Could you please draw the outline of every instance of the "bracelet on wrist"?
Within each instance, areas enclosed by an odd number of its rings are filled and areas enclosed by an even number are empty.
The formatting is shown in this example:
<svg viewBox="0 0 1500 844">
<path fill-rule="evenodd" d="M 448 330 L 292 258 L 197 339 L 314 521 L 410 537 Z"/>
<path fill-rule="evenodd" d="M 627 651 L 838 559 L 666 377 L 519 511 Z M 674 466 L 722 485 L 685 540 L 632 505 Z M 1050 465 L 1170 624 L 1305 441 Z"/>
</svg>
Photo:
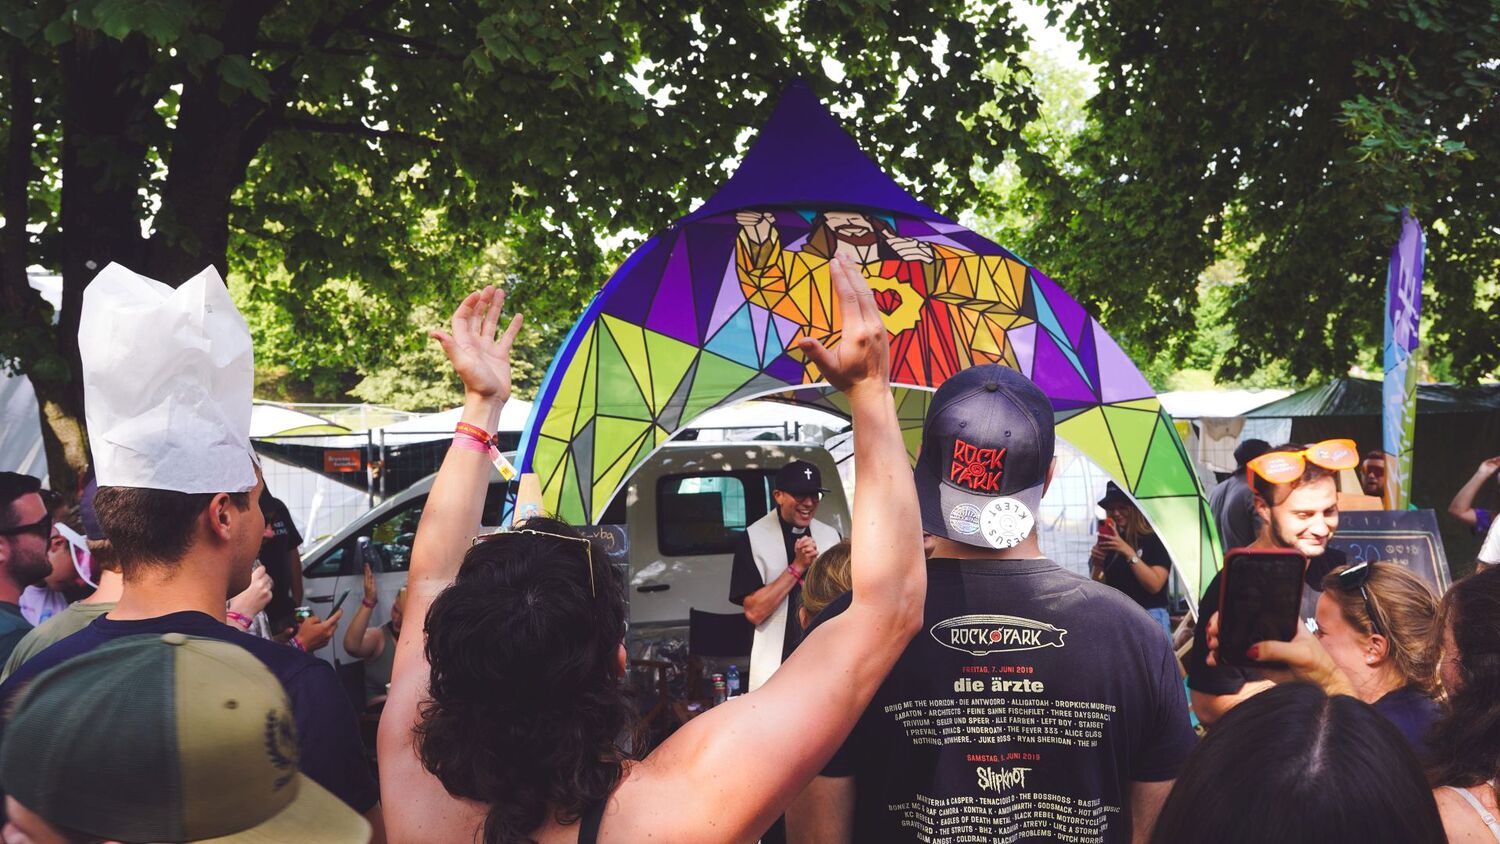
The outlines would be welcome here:
<svg viewBox="0 0 1500 844">
<path fill-rule="evenodd" d="M 253 623 L 253 619 L 235 611 L 230 610 L 225 613 L 226 619 L 232 622 L 243 630 L 247 632 Z"/>
<path fill-rule="evenodd" d="M 376 607 L 378 603 L 378 600 L 366 599 L 362 599 L 361 603 L 365 608 L 372 609 Z"/>
<path fill-rule="evenodd" d="M 290 646 L 301 651 L 306 652 L 307 650 L 306 646 L 294 635 L 289 641 Z"/>
</svg>

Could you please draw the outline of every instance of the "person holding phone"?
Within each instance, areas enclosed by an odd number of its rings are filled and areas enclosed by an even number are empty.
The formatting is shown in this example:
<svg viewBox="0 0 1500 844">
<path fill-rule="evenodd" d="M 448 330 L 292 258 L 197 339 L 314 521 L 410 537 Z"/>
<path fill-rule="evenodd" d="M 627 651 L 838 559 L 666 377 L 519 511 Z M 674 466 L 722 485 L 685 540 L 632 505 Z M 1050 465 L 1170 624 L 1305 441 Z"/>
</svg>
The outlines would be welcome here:
<svg viewBox="0 0 1500 844">
<path fill-rule="evenodd" d="M 1339 524 L 1338 492 L 1334 473 L 1359 465 L 1359 453 L 1352 439 L 1327 440 L 1307 447 L 1290 444 L 1276 447 L 1247 463 L 1247 478 L 1254 493 L 1260 533 L 1249 549 L 1286 549 L 1298 551 L 1309 560 L 1304 570 L 1303 618 L 1313 618 L 1326 574 L 1347 562 L 1344 554 L 1328 545 Z M 1200 624 L 1195 628 L 1193 645 L 1185 661 L 1193 709 L 1201 723 L 1210 728 L 1229 708 L 1274 685 L 1253 668 L 1209 663 L 1208 625 Z M 1209 582 L 1199 603 L 1200 613 L 1220 605 L 1222 571 Z"/>
<path fill-rule="evenodd" d="M 401 631 L 407 590 L 404 586 L 397 594 L 391 608 L 389 621 L 375 630 L 369 630 L 369 623 L 379 600 L 374 574 L 368 562 L 364 566 L 363 593 L 360 607 L 356 610 L 343 638 L 344 649 L 350 656 L 363 660 L 364 672 L 365 706 L 369 708 L 380 705 L 385 701 L 392 674 L 392 668 Z"/>
<path fill-rule="evenodd" d="M 1171 623 L 1168 607 L 1167 585 L 1170 573 L 1170 557 L 1151 525 L 1127 495 L 1114 482 L 1108 482 L 1105 496 L 1097 504 L 1107 512 L 1108 520 L 1101 527 L 1097 542 L 1090 554 L 1090 563 L 1094 578 L 1123 592 L 1143 608 L 1171 637 Z"/>
<path fill-rule="evenodd" d="M 1292 641 L 1261 641 L 1249 647 L 1249 660 L 1285 667 L 1260 669 L 1265 678 L 1279 684 L 1296 680 L 1315 683 L 1331 694 L 1348 694 L 1370 704 L 1402 733 L 1420 760 L 1430 760 L 1427 738 L 1430 728 L 1439 719 L 1437 657 L 1433 642 L 1437 629 L 1438 600 L 1424 582 L 1398 563 L 1378 562 L 1342 567 L 1327 575 L 1317 605 L 1316 632 L 1298 624 Z M 1220 618 L 1210 619 L 1208 634 L 1214 662 L 1223 662 Z"/>
<path fill-rule="evenodd" d="M 392 842 L 533 840 L 550 844 L 686 841 L 708 844 L 756 841 L 834 752 L 906 645 L 919 631 L 926 580 L 915 490 L 889 382 L 889 339 L 871 291 L 855 263 L 840 257 L 830 267 L 843 331 L 832 349 L 806 338 L 796 348 L 816 362 L 824 380 L 847 396 L 857 437 L 854 457 L 861 482 L 852 517 L 852 606 L 808 636 L 764 685 L 695 717 L 640 761 L 616 741 L 636 715 L 624 688 L 626 606 L 623 580 L 602 550 L 560 521 L 535 517 L 498 533 L 475 538 L 492 468 L 487 450 L 461 426 L 432 487 L 413 545 L 406 609 L 426 634 L 401 637 L 378 740 L 382 792 L 391 796 L 386 821 Z M 465 388 L 463 424 L 492 432 L 510 392 L 510 356 L 521 318 L 497 336 L 503 295 L 488 287 L 467 297 L 453 315 L 453 334 L 435 333 Z"/>
</svg>

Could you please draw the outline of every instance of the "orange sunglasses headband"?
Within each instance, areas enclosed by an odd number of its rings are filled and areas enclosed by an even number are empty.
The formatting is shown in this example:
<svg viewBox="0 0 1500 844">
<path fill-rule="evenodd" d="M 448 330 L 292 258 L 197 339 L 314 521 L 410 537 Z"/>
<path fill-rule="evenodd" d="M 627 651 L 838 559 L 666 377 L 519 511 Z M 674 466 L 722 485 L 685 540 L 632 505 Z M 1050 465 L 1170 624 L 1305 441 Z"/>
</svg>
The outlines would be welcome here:
<svg viewBox="0 0 1500 844">
<path fill-rule="evenodd" d="M 1247 470 L 1274 484 L 1288 484 L 1302 477 L 1308 462 L 1332 471 L 1340 471 L 1356 467 L 1359 462 L 1359 455 L 1355 441 L 1348 439 L 1330 439 L 1319 442 L 1299 451 L 1272 451 L 1251 460 L 1247 465 Z"/>
</svg>

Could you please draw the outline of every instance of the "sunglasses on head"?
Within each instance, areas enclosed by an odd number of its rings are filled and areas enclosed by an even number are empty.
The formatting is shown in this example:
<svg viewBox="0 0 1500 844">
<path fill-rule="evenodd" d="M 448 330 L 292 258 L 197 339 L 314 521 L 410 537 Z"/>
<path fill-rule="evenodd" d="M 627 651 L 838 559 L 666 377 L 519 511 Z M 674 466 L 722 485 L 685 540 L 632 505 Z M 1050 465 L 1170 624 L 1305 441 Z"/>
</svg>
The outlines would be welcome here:
<svg viewBox="0 0 1500 844">
<path fill-rule="evenodd" d="M 1346 592 L 1358 590 L 1364 602 L 1367 616 L 1375 633 L 1384 636 L 1386 635 L 1378 621 L 1376 612 L 1369 595 L 1366 585 L 1374 569 L 1369 562 L 1362 562 L 1344 569 L 1337 574 L 1337 581 L 1341 589 Z"/>
<path fill-rule="evenodd" d="M 50 512 L 36 522 L 4 528 L 0 528 L 0 536 L 12 536 L 27 533 L 35 533 L 44 538 L 50 538 L 52 532 L 53 520 Z"/>
<path fill-rule="evenodd" d="M 1331 439 L 1320 442 L 1298 451 L 1272 451 L 1251 460 L 1247 465 L 1247 470 L 1274 484 L 1288 484 L 1302 477 L 1308 462 L 1328 470 L 1339 471 L 1355 468 L 1360 463 L 1356 443 L 1350 439 Z"/>
<path fill-rule="evenodd" d="M 471 547 L 503 537 L 522 534 L 565 541 L 582 543 L 585 547 L 590 586 L 591 596 L 597 597 L 592 556 L 593 542 L 587 538 L 566 536 L 550 532 L 521 528 L 522 529 L 503 530 L 475 536 L 471 543 Z"/>
</svg>

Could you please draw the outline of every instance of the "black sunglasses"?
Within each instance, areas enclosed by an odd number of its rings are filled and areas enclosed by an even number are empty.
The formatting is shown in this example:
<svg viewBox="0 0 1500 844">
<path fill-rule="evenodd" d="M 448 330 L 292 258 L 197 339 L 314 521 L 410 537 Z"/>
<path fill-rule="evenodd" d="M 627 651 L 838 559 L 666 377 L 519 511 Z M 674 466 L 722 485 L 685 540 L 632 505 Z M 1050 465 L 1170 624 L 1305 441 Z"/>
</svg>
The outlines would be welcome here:
<svg viewBox="0 0 1500 844">
<path fill-rule="evenodd" d="M 1386 635 L 1378 621 L 1376 612 L 1367 590 L 1366 585 L 1373 570 L 1372 565 L 1368 562 L 1362 562 L 1344 569 L 1338 573 L 1337 577 L 1340 588 L 1347 592 L 1357 589 L 1361 595 L 1365 605 L 1367 616 L 1375 633 L 1384 636 Z"/>
<path fill-rule="evenodd" d="M 50 537 L 53 524 L 53 519 L 50 512 L 37 521 L 29 524 L 14 526 L 0 529 L 0 536 L 10 536 L 33 532 L 45 538 Z"/>
</svg>

